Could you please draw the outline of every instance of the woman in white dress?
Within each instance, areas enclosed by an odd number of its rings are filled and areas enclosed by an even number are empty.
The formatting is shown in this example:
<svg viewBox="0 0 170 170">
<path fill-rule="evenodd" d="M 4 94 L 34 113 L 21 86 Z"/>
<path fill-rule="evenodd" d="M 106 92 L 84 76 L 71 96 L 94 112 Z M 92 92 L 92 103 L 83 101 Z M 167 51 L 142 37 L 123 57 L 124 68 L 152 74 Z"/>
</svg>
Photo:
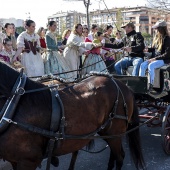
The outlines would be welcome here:
<svg viewBox="0 0 170 170">
<path fill-rule="evenodd" d="M 68 64 L 71 70 L 76 70 L 79 69 L 80 61 L 80 56 L 83 56 L 81 55 L 86 54 L 86 51 L 92 49 L 94 47 L 93 43 L 89 42 L 84 42 L 84 37 L 82 35 L 83 29 L 81 24 L 78 24 L 74 26 L 74 30 L 73 31 L 69 37 L 67 41 L 67 44 L 65 50 L 64 48 L 63 56 L 65 57 L 66 61 Z M 76 80 L 78 72 L 76 71 L 74 71 L 73 74 L 73 78 L 75 78 Z"/>
<path fill-rule="evenodd" d="M 38 34 L 35 33 L 35 22 L 31 20 L 27 20 L 26 23 L 26 31 L 23 32 L 18 36 L 17 41 L 17 51 L 13 59 L 15 61 L 17 57 L 21 54 L 21 62 L 25 69 L 25 71 L 28 77 L 32 77 L 45 75 L 44 74 L 44 67 L 43 60 L 39 51 L 40 51 L 40 43 Z"/>
</svg>

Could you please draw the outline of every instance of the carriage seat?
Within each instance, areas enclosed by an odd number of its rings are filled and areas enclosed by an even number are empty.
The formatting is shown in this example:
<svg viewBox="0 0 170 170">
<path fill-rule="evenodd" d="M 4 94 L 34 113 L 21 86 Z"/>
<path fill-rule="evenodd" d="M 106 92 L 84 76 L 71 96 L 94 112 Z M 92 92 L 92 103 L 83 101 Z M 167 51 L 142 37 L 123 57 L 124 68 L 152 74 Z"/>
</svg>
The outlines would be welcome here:
<svg viewBox="0 0 170 170">
<path fill-rule="evenodd" d="M 131 76 L 133 71 L 133 67 L 135 66 L 130 66 L 126 69 L 125 73 L 126 71 L 126 75 Z"/>
</svg>

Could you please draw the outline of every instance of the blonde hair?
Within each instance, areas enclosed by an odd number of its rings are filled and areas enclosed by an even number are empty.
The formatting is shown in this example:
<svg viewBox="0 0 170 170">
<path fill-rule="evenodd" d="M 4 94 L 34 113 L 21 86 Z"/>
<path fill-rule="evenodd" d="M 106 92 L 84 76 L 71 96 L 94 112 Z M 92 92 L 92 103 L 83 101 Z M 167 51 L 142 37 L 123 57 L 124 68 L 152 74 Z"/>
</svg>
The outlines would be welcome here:
<svg viewBox="0 0 170 170">
<path fill-rule="evenodd" d="M 41 38 L 41 32 L 45 29 L 42 27 L 40 27 L 37 32 L 37 33 Z"/>
<path fill-rule="evenodd" d="M 74 24 L 73 31 L 72 30 L 73 34 L 78 35 L 78 34 L 76 30 L 79 26 L 83 26 L 80 24 L 76 24 L 75 26 Z"/>
<path fill-rule="evenodd" d="M 153 40 L 153 42 L 152 47 L 156 47 L 158 50 L 159 51 L 163 50 L 162 49 L 163 39 L 167 36 L 169 36 L 167 28 L 167 26 L 163 27 L 158 27 L 157 29 L 158 31 Z"/>
<path fill-rule="evenodd" d="M 69 34 L 67 33 L 72 31 L 70 29 L 66 29 L 63 33 L 62 36 L 63 41 L 64 40 L 66 35 Z"/>
</svg>

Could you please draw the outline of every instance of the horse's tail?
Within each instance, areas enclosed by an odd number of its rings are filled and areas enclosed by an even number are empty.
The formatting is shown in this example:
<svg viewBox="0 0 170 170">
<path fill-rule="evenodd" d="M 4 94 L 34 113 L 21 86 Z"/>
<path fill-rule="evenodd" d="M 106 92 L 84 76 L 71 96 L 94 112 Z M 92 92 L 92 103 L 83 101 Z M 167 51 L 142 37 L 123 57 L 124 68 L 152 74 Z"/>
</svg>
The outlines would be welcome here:
<svg viewBox="0 0 170 170">
<path fill-rule="evenodd" d="M 128 139 L 129 145 L 132 158 L 137 169 L 146 169 L 141 147 L 140 136 L 139 128 L 135 130 L 127 134 L 129 135 L 127 135 Z M 130 130 L 138 126 L 139 126 L 139 112 L 134 98 L 134 103 L 133 114 L 131 120 L 131 121 L 128 126 L 128 130 Z"/>
</svg>

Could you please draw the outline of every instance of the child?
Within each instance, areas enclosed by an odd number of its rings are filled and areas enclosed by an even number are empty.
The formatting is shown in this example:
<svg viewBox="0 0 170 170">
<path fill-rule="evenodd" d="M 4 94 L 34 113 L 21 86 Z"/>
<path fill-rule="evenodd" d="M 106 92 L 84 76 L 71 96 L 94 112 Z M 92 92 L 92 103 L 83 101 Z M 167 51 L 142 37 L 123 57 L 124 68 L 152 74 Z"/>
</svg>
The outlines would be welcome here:
<svg viewBox="0 0 170 170">
<path fill-rule="evenodd" d="M 20 68 L 22 67 L 21 62 L 20 64 L 18 57 L 17 60 L 19 61 L 15 61 L 13 64 L 13 60 L 12 60 L 16 52 L 13 50 L 12 45 L 12 41 L 10 39 L 6 38 L 3 40 L 3 48 L 0 52 L 0 60 L 3 60 L 4 61 L 15 68 Z"/>
<path fill-rule="evenodd" d="M 0 50 L 0 59 L 11 65 L 12 63 L 12 59 L 15 54 L 15 51 L 13 51 L 12 46 L 12 41 L 10 39 L 6 38 L 3 40 L 3 48 L 1 52 Z"/>
<path fill-rule="evenodd" d="M 102 50 L 100 45 L 103 38 L 103 34 L 100 32 L 96 32 L 94 35 L 94 40 L 92 42 L 97 45 L 97 43 L 100 47 L 95 48 L 91 49 L 93 50 L 87 51 L 88 55 L 85 60 L 83 64 L 82 74 L 85 75 L 89 73 L 91 72 L 89 71 L 96 71 L 106 73 L 108 73 L 106 66 L 103 60 L 102 59 L 101 54 L 101 50 Z"/>
</svg>

